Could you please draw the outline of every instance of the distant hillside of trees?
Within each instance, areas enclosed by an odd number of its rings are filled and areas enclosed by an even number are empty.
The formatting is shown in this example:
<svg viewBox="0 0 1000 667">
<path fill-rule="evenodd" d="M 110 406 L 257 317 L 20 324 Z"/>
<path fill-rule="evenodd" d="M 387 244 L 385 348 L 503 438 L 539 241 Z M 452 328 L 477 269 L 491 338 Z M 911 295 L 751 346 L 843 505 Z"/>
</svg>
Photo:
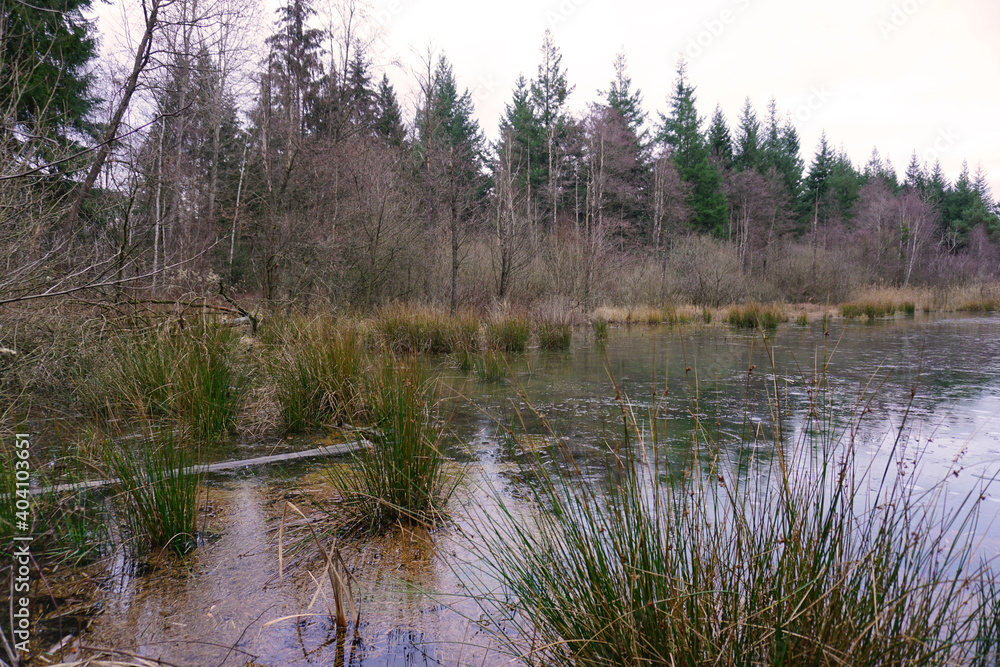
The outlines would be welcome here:
<svg viewBox="0 0 1000 667">
<path fill-rule="evenodd" d="M 502 301 L 529 303 L 555 299 L 586 310 L 604 302 L 691 301 L 713 305 L 749 298 L 826 301 L 846 298 L 857 285 L 952 285 L 996 280 L 1000 271 L 1000 210 L 981 167 L 973 173 L 966 164 L 954 182 L 914 153 L 903 174 L 875 151 L 864 165 L 855 164 L 824 135 L 812 155 L 804 158 L 797 128 L 773 100 L 760 109 L 749 99 L 732 122 L 717 107 L 706 117 L 682 62 L 678 66 L 669 100 L 656 118 L 646 118 L 641 92 L 629 76 L 625 53 L 614 59 L 614 77 L 582 116 L 567 110 L 574 88 L 552 34 L 545 32 L 535 75 L 518 78 L 492 143 L 478 124 L 471 94 L 459 85 L 455 62 L 429 51 L 418 68 L 419 101 L 413 118 L 405 117 L 388 76 L 374 65 L 363 4 L 343 0 L 336 30 L 321 30 L 311 0 L 290 0 L 278 9 L 262 60 L 249 37 L 249 16 L 236 0 L 144 0 L 129 68 L 115 74 L 116 89 L 101 101 L 92 76 L 96 50 L 94 28 L 83 18 L 91 0 L 0 0 L 3 43 L 0 94 L 0 249 L 6 270 L 0 281 L 0 303 L 88 290 L 119 300 L 131 294 L 228 291 L 306 305 L 318 301 L 363 308 L 398 299 L 479 307 Z M 254 95 L 237 94 L 251 80 Z"/>
</svg>

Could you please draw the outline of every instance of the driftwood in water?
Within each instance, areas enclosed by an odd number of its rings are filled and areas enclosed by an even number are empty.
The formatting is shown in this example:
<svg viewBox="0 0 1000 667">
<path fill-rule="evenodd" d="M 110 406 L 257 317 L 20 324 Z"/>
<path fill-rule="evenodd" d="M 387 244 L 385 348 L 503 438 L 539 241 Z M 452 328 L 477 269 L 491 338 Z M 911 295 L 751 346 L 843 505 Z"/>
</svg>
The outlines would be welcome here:
<svg viewBox="0 0 1000 667">
<path fill-rule="evenodd" d="M 336 445 L 326 446 L 303 451 L 272 455 L 234 461 L 226 461 L 186 468 L 183 472 L 201 474 L 219 472 L 229 470 L 269 465 L 311 458 L 336 456 L 345 454 L 370 444 L 362 439 L 357 441 Z M 60 492 L 95 489 L 117 483 L 116 479 L 108 479 L 64 484 L 48 487 L 44 487 L 30 490 L 33 495 L 55 492 Z"/>
</svg>

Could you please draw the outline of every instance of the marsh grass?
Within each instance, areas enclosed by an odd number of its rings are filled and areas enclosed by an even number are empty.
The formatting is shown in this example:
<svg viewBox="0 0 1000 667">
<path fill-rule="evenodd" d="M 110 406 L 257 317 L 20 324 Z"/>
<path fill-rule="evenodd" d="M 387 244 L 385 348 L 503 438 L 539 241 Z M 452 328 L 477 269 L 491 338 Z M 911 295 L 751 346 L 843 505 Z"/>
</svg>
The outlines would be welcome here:
<svg viewBox="0 0 1000 667">
<path fill-rule="evenodd" d="M 923 492 L 897 474 L 893 455 L 884 470 L 872 470 L 854 457 L 857 421 L 835 434 L 825 408 L 824 388 L 816 384 L 808 422 L 792 444 L 778 427 L 774 435 L 776 454 L 767 464 L 730 459 L 735 450 L 696 423 L 691 443 L 705 454 L 682 479 L 668 468 L 654 420 L 642 424 L 625 399 L 622 403 L 621 438 L 608 443 L 608 481 L 604 484 L 570 482 L 553 468 L 575 469 L 572 455 L 534 456 L 523 463 L 520 477 L 538 511 L 531 523 L 504 496 L 494 493 L 500 511 L 474 513 L 484 543 L 472 547 L 486 565 L 486 576 L 503 595 L 482 598 L 482 611 L 495 624 L 495 638 L 523 663 L 551 665 L 774 665 L 993 664 L 998 648 L 997 579 L 989 564 L 976 564 L 972 531 L 980 504 L 979 490 L 942 510 L 943 485 Z M 883 482 L 869 489 L 869 479 Z"/>
<path fill-rule="evenodd" d="M 781 323 L 787 321 L 787 317 L 782 309 L 775 305 L 764 305 L 756 303 L 752 303 L 744 306 L 735 306 L 728 311 L 726 321 L 729 325 L 741 328 L 773 330 Z"/>
<path fill-rule="evenodd" d="M 808 316 L 804 312 L 796 318 L 796 324 L 802 327 L 807 326 L 809 322 Z"/>
<path fill-rule="evenodd" d="M 607 344 L 609 337 L 609 325 L 608 320 L 601 318 L 595 318 L 592 323 L 595 339 L 595 343 L 599 346 L 604 346 Z"/>
<path fill-rule="evenodd" d="M 182 353 L 176 381 L 177 392 L 174 398 L 174 410 L 188 426 L 193 435 L 203 441 L 212 441 L 233 430 L 250 382 L 250 376 L 244 365 L 236 360 L 238 334 L 229 328 L 207 326 L 192 332 L 182 344 L 187 349 Z"/>
<path fill-rule="evenodd" d="M 353 328 L 339 325 L 333 322 L 320 320 L 312 322 L 300 322 L 280 336 L 271 347 L 270 373 L 276 390 L 275 394 L 282 427 L 289 432 L 298 432 L 327 423 L 339 424 L 356 420 L 363 411 L 361 386 L 368 363 Z"/>
<path fill-rule="evenodd" d="M 988 299 L 986 300 L 970 301 L 964 303 L 958 307 L 958 310 L 962 312 L 976 312 L 980 313 L 1000 311 L 1000 302 L 992 299 Z"/>
<path fill-rule="evenodd" d="M 374 314 L 372 324 L 376 338 L 382 347 L 394 353 L 422 353 L 445 354 L 463 350 L 470 351 L 477 350 L 480 327 L 479 319 L 473 314 L 465 312 L 452 314 L 440 309 L 432 308 L 409 307 L 401 304 L 385 306 Z"/>
<path fill-rule="evenodd" d="M 476 356 L 473 361 L 473 367 L 479 380 L 483 382 L 491 382 L 495 383 L 503 380 L 509 375 L 509 361 L 503 353 L 495 350 L 488 350 Z"/>
<path fill-rule="evenodd" d="M 542 321 L 536 328 L 536 334 L 538 338 L 540 348 L 546 350 L 550 350 L 565 351 L 570 349 L 572 341 L 573 329 L 570 324 L 550 321 Z"/>
<path fill-rule="evenodd" d="M 531 323 L 528 318 L 510 314 L 506 314 L 488 320 L 485 325 L 485 346 L 487 350 L 507 352 L 523 352 L 527 347 L 531 332 Z"/>
<path fill-rule="evenodd" d="M 891 317 L 895 315 L 897 310 L 896 303 L 889 301 L 866 300 L 864 301 L 848 303 L 841 305 L 840 312 L 843 317 L 850 319 L 854 319 L 864 317 L 870 320 L 886 317 Z"/>
<path fill-rule="evenodd" d="M 651 325 L 668 324 L 673 325 L 689 323 L 696 319 L 704 317 L 704 309 L 687 309 L 691 312 L 682 312 L 672 305 L 664 306 L 601 307 L 595 310 L 594 315 L 595 319 L 602 319 L 611 323 L 628 325 L 639 324 Z"/>
<path fill-rule="evenodd" d="M 195 548 L 197 541 L 197 525 L 199 490 L 203 475 L 197 471 L 198 458 L 190 443 L 170 433 L 155 433 L 149 431 L 127 443 L 108 441 L 104 455 L 109 478 L 116 480 L 112 487 L 112 502 L 128 552 L 137 557 L 157 549 L 167 549 L 178 555 L 183 555 Z"/>
<path fill-rule="evenodd" d="M 447 469 L 448 458 L 443 450 L 444 424 L 437 410 L 438 405 L 435 384 L 426 380 L 415 362 L 405 362 L 389 357 L 371 373 L 365 390 L 371 426 L 364 431 L 368 440 L 352 456 L 352 464 L 348 470 L 338 467 L 329 468 L 330 479 L 342 498 L 337 507 L 341 521 L 348 529 L 376 533 L 398 523 L 432 526 L 445 517 L 445 506 L 457 483 L 454 472 Z"/>
<path fill-rule="evenodd" d="M 226 327 L 203 325 L 180 331 L 154 330 L 121 332 L 111 341 L 108 358 L 98 381 L 89 385 L 88 403 L 98 412 L 117 417 L 132 415 L 148 418 L 167 416 L 176 418 L 193 436 L 205 441 L 213 441 L 233 429 L 251 379 L 245 363 L 238 359 L 238 333 Z"/>
</svg>

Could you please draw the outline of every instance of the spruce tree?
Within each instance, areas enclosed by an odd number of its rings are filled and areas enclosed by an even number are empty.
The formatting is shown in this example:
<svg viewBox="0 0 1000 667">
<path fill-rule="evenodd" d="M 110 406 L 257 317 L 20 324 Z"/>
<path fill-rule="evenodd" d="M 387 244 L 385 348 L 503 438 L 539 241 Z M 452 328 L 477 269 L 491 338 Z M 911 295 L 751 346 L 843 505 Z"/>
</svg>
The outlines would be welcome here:
<svg viewBox="0 0 1000 667">
<path fill-rule="evenodd" d="M 374 128 L 376 135 L 380 136 L 389 144 L 398 147 L 402 147 L 405 141 L 406 133 L 399 104 L 393 87 L 385 73 L 382 78 L 375 96 L 375 112 L 376 116 Z"/>
<path fill-rule="evenodd" d="M 532 198 L 537 198 L 547 183 L 546 133 L 535 113 L 531 98 L 531 90 L 524 76 L 520 75 L 515 83 L 512 100 L 507 104 L 500 122 L 500 136 L 513 142 L 511 158 L 516 180 L 525 191 L 531 194 Z"/>
<path fill-rule="evenodd" d="M 761 160 L 761 152 L 760 123 L 748 96 L 741 112 L 739 121 L 734 150 L 734 164 L 737 170 L 742 171 L 755 170 L 759 168 Z"/>
<path fill-rule="evenodd" d="M 709 129 L 707 139 L 711 157 L 724 169 L 728 170 L 732 167 L 733 159 L 733 141 L 724 115 L 720 105 L 716 105 Z"/>
<path fill-rule="evenodd" d="M 671 149 L 673 159 L 683 180 L 691 184 L 692 190 L 688 201 L 693 213 L 693 224 L 697 230 L 720 235 L 724 232 L 727 221 L 727 205 L 725 197 L 721 190 L 721 179 L 718 171 L 710 159 L 708 146 L 700 131 L 701 122 L 695 106 L 695 89 L 686 80 L 686 64 L 682 61 L 678 64 L 677 77 L 670 100 L 670 113 L 667 117 L 661 113 L 661 124 L 657 138 Z"/>
<path fill-rule="evenodd" d="M 545 160 L 543 164 L 548 218 L 554 228 L 561 205 L 562 181 L 570 170 L 566 147 L 571 124 L 566 109 L 567 100 L 574 88 L 568 84 L 566 71 L 561 64 L 562 58 L 551 31 L 547 29 L 544 36 L 542 48 L 542 58 L 536 79 L 531 82 L 531 100 L 533 113 L 544 132 L 544 152 Z"/>
<path fill-rule="evenodd" d="M 72 142 L 71 133 L 89 134 L 91 129 L 87 116 L 96 102 L 91 92 L 92 77 L 86 69 L 96 54 L 97 44 L 93 34 L 93 27 L 83 14 L 91 9 L 92 0 L 34 0 L 26 2 L 4 0 L 0 5 L 0 97 L 14 124 L 21 126 L 23 132 L 13 133 L 10 126 L 0 126 L 0 144 L 26 136 L 38 136 L 56 140 L 60 143 Z M 38 142 L 43 154 L 47 151 L 46 142 Z"/>
</svg>

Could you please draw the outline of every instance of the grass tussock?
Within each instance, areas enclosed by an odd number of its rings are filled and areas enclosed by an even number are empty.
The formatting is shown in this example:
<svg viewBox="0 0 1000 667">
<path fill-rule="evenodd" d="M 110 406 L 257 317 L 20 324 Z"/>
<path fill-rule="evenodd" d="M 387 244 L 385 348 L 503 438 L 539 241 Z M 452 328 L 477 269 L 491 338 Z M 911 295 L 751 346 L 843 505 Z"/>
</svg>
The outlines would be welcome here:
<svg viewBox="0 0 1000 667">
<path fill-rule="evenodd" d="M 198 462 L 196 454 L 191 450 L 191 443 L 171 434 L 146 433 L 137 439 L 131 438 L 127 441 L 108 442 L 105 457 L 109 477 L 117 481 L 112 485 L 114 510 L 122 529 L 122 537 L 131 554 L 140 556 L 152 550 L 165 549 L 182 556 L 194 549 L 197 539 L 198 498 L 202 475 L 196 471 Z"/>
<path fill-rule="evenodd" d="M 436 386 L 423 378 L 422 370 L 413 362 L 401 362 L 389 357 L 371 374 L 366 390 L 371 422 L 365 433 L 370 443 L 354 453 L 349 471 L 339 467 L 331 469 L 331 481 L 342 497 L 337 509 L 344 514 L 340 519 L 348 528 L 374 533 L 400 522 L 433 526 L 444 516 L 446 503 L 455 487 L 455 476 L 446 466 L 448 459 L 442 448 L 444 425 L 437 412 Z"/>
<path fill-rule="evenodd" d="M 522 471 L 535 504 L 544 509 L 530 526 L 499 496 L 500 511 L 477 515 L 487 543 L 477 551 L 506 596 L 483 601 L 483 610 L 499 626 L 498 640 L 528 664 L 579 666 L 604 665 L 781 665 L 994 664 L 1000 639 L 996 573 L 976 560 L 970 531 L 980 504 L 978 491 L 946 510 L 895 473 L 895 460 L 884 471 L 863 470 L 848 435 L 832 437 L 828 420 L 815 416 L 794 448 L 777 438 L 775 459 L 748 470 L 748 461 L 729 461 L 725 452 L 736 451 L 696 427 L 694 443 L 713 452 L 686 481 L 676 480 L 654 435 L 638 438 L 643 430 L 626 403 L 622 405 L 624 440 L 609 443 L 609 484 L 566 483 L 544 456 L 531 458 Z M 817 459 L 789 460 L 783 452 L 796 451 Z M 882 478 L 883 485 L 870 491 L 867 481 Z M 568 451 L 561 465 L 574 467 Z M 823 412 L 820 398 L 810 416 Z"/>
<path fill-rule="evenodd" d="M 531 333 L 531 322 L 527 317 L 511 314 L 503 314 L 488 320 L 485 325 L 485 346 L 487 350 L 507 352 L 522 352 L 526 349 Z"/>
<path fill-rule="evenodd" d="M 132 414 L 147 418 L 174 416 L 193 436 L 206 441 L 217 439 L 234 428 L 250 382 L 248 367 L 239 357 L 238 333 L 232 329 L 208 325 L 179 331 L 167 330 L 128 331 L 119 334 L 111 341 L 109 357 L 98 380 L 88 385 L 89 401 L 95 407 L 117 416 Z"/>
<path fill-rule="evenodd" d="M 603 318 L 595 318 L 592 323 L 595 339 L 595 343 L 599 346 L 603 346 L 607 344 L 609 337 L 609 321 Z"/>
<path fill-rule="evenodd" d="M 480 327 L 479 319 L 473 313 L 460 313 L 453 315 L 441 309 L 408 307 L 400 304 L 383 307 L 373 315 L 372 324 L 376 338 L 384 349 L 400 354 L 423 353 L 444 354 L 477 350 Z"/>
<path fill-rule="evenodd" d="M 572 341 L 573 332 L 573 328 L 570 324 L 550 321 L 543 321 L 537 325 L 536 332 L 538 339 L 540 348 L 546 350 L 566 351 L 570 349 Z"/>
<path fill-rule="evenodd" d="M 735 306 L 728 311 L 726 321 L 729 325 L 741 328 L 773 330 L 781 323 L 787 321 L 788 317 L 781 308 L 775 305 L 766 305 L 754 303 L 743 306 Z"/>
<path fill-rule="evenodd" d="M 964 303 L 956 309 L 962 312 L 974 312 L 978 313 L 995 312 L 1000 311 L 1000 301 L 992 299 L 988 299 L 986 300 L 972 301 Z"/>
<path fill-rule="evenodd" d="M 281 424 L 287 432 L 299 432 L 328 423 L 341 423 L 357 419 L 363 410 L 361 387 L 367 363 L 354 329 L 329 321 L 320 320 L 315 322 L 301 323 L 284 331 L 272 348 L 270 367 Z"/>
<path fill-rule="evenodd" d="M 473 361 L 473 368 L 480 381 L 485 382 L 499 382 L 505 379 L 509 373 L 509 362 L 503 352 L 492 350 L 488 350 L 480 354 L 476 355 Z"/>
<path fill-rule="evenodd" d="M 891 317 L 895 315 L 897 310 L 897 304 L 890 301 L 883 301 L 868 300 L 864 301 L 847 303 L 840 306 L 840 315 L 849 319 L 854 319 L 863 317 L 869 320 L 878 318 Z"/>
</svg>

